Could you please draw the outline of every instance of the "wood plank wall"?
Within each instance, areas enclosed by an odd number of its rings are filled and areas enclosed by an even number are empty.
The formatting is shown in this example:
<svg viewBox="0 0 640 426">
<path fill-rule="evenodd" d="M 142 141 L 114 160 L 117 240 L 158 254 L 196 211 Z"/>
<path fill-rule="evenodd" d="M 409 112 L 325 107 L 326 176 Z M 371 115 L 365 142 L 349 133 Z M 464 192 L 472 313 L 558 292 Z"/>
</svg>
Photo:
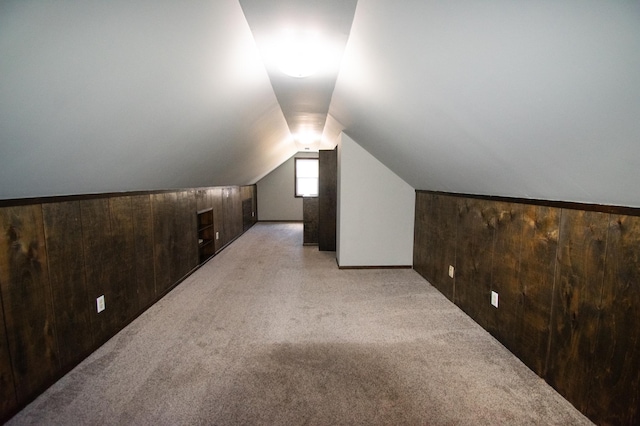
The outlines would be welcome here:
<svg viewBox="0 0 640 426">
<path fill-rule="evenodd" d="M 159 299 L 198 266 L 197 209 L 213 208 L 215 227 L 221 237 L 216 246 L 217 253 L 256 222 L 256 186 L 241 187 L 234 186 L 128 194 L 106 194 L 27 200 L 3 201 L 0 210 L 0 404 L 0 423 L 7 419 Z M 97 314 L 95 299 L 101 295 L 105 296 L 106 310 Z M 250 199 L 251 211 L 243 217 L 242 204 Z"/>
<path fill-rule="evenodd" d="M 418 191 L 416 198 L 414 254 L 414 268 L 431 283 L 563 395 L 598 425 L 640 424 L 640 248 L 640 219 L 639 215 L 577 209 L 573 206 L 549 206 Z M 499 308 L 491 306 L 491 290 L 499 293 Z M 455 267 L 454 279 L 448 276 L 449 264 Z"/>
</svg>

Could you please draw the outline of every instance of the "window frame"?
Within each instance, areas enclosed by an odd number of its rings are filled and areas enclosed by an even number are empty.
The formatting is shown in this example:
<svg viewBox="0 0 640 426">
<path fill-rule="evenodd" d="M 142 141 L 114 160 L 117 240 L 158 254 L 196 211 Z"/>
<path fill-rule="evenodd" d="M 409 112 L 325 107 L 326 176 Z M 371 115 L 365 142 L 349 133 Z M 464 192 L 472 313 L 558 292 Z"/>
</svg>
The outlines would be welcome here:
<svg viewBox="0 0 640 426">
<path fill-rule="evenodd" d="M 318 184 L 318 191 L 319 193 L 319 157 L 294 157 L 294 198 L 317 197 L 318 194 L 306 196 L 304 195 L 298 195 L 298 177 L 297 173 L 298 165 L 298 160 L 315 160 L 318 164 L 318 178 L 317 176 Z"/>
</svg>

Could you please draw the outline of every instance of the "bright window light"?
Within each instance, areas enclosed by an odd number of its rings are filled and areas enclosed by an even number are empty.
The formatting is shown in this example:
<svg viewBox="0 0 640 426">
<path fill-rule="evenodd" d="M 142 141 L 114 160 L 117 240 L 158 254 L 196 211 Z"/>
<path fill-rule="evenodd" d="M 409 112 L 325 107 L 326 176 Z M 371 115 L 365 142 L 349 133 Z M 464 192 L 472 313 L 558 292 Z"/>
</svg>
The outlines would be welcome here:
<svg viewBox="0 0 640 426">
<path fill-rule="evenodd" d="M 318 196 L 318 187 L 319 165 L 317 158 L 295 158 L 295 197 L 314 196 Z"/>
</svg>

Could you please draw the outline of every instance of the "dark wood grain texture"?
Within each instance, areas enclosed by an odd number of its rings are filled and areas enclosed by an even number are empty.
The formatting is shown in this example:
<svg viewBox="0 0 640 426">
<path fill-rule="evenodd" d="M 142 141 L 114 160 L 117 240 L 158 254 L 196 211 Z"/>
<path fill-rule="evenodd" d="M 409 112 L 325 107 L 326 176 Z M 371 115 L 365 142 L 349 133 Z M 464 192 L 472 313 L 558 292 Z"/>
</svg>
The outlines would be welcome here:
<svg viewBox="0 0 640 426">
<path fill-rule="evenodd" d="M 413 264 L 415 270 L 427 280 L 431 282 L 432 278 L 428 267 L 429 257 L 432 251 L 432 237 L 429 232 L 429 223 L 431 219 L 433 196 L 430 194 L 417 192 L 415 202 L 415 214 Z"/>
<path fill-rule="evenodd" d="M 49 269 L 55 315 L 56 330 L 59 346 L 61 367 L 65 370 L 76 364 L 86 356 L 94 345 L 92 329 L 92 313 L 94 309 L 94 300 L 89 294 L 85 277 L 84 255 L 82 243 L 82 227 L 80 205 L 79 200 L 66 202 L 46 204 L 42 206 Z"/>
<path fill-rule="evenodd" d="M 521 251 L 523 227 L 523 208 L 521 204 L 498 202 L 493 204 L 496 210 L 495 231 L 492 264 L 491 290 L 498 293 L 498 308 L 492 308 L 493 320 L 489 323 L 494 327 L 487 330 L 498 338 L 500 342 L 512 351 L 518 346 L 518 325 L 522 318 L 524 301 L 519 279 L 521 260 Z"/>
<path fill-rule="evenodd" d="M 246 232 L 253 224 L 253 219 L 252 215 L 253 211 L 252 199 L 251 198 L 247 199 L 242 199 L 242 214 L 243 228 L 243 232 Z"/>
<path fill-rule="evenodd" d="M 318 245 L 318 197 L 303 197 L 303 244 L 308 245 Z"/>
<path fill-rule="evenodd" d="M 110 305 L 115 305 L 117 316 L 114 322 L 114 327 L 117 331 L 130 321 L 139 311 L 139 298 L 137 289 L 136 270 L 136 252 L 134 226 L 132 214 L 132 197 L 113 197 L 109 201 L 111 228 L 110 242 L 117 267 L 112 271 L 114 281 L 111 284 L 111 290 L 114 296 Z"/>
<path fill-rule="evenodd" d="M 612 215 L 610 220 L 606 254 L 606 259 L 599 326 L 591 374 L 590 394 L 587 405 L 587 412 L 591 418 L 602 424 L 640 424 L 640 246 L 640 217 Z"/>
<path fill-rule="evenodd" d="M 176 193 L 164 193 L 162 194 L 152 194 L 151 196 L 153 219 L 154 262 L 156 282 L 155 284 L 157 296 L 161 295 L 172 286 L 171 266 L 171 256 L 175 247 L 174 237 L 172 235 L 174 208 L 177 198 Z"/>
<path fill-rule="evenodd" d="M 133 232 L 135 251 L 135 263 L 136 285 L 138 296 L 138 313 L 153 303 L 157 296 L 155 285 L 154 256 L 153 231 L 153 225 L 151 205 L 151 200 L 149 195 L 131 196 Z"/>
<path fill-rule="evenodd" d="M 225 213 L 223 200 L 225 196 L 224 189 L 220 187 L 212 188 L 212 197 L 214 221 L 215 243 L 215 248 L 216 254 L 224 247 L 226 238 L 225 224 L 224 217 Z"/>
<path fill-rule="evenodd" d="M 556 208 L 559 209 L 565 209 L 586 211 L 608 213 L 619 215 L 640 216 L 640 208 L 636 207 L 613 205 L 608 205 L 551 200 L 535 199 L 514 197 L 496 196 L 475 194 L 455 193 L 439 191 L 423 190 L 417 190 L 416 193 L 422 193 L 439 194 L 461 198 L 472 199 L 477 199 L 495 202 L 505 202 Z"/>
<path fill-rule="evenodd" d="M 224 238 L 224 245 L 229 243 L 239 236 L 242 232 L 242 202 L 239 187 L 231 186 L 223 188 L 223 213 L 224 229 L 225 233 Z"/>
<path fill-rule="evenodd" d="M 0 304 L 0 423 L 10 414 L 17 409 L 17 405 L 16 394 L 13 377 L 9 348 L 4 319 L 4 314 L 2 306 Z M 2 301 L 0 295 L 0 302 Z"/>
<path fill-rule="evenodd" d="M 231 216 L 225 220 L 229 220 L 231 224 L 232 233 L 231 238 L 229 242 L 233 240 L 242 234 L 243 230 L 242 215 L 242 201 L 239 187 L 235 186 L 229 188 L 231 195 L 230 199 L 231 203 Z"/>
<path fill-rule="evenodd" d="M 195 191 L 196 203 L 196 207 L 198 212 L 212 208 L 212 201 L 211 192 L 209 189 L 203 188 L 204 189 L 199 189 Z"/>
<path fill-rule="evenodd" d="M 472 318 L 486 329 L 495 327 L 493 308 L 490 303 L 492 257 L 494 236 L 497 217 L 496 210 L 489 201 L 471 199 L 458 202 L 459 214 L 455 284 L 455 303 Z"/>
<path fill-rule="evenodd" d="M 254 198 L 255 191 L 255 187 L 256 186 L 252 185 L 240 187 L 241 194 L 242 210 L 242 223 L 243 227 L 242 232 L 246 232 L 255 222 L 255 196 Z"/>
<path fill-rule="evenodd" d="M 449 275 L 449 265 L 456 266 L 456 246 L 457 238 L 458 206 L 456 198 L 439 195 L 432 195 L 432 207 L 433 211 L 429 229 L 431 252 L 429 259 L 429 271 L 432 277 L 431 283 L 450 300 L 454 301 L 454 292 L 455 272 L 453 279 Z"/>
<path fill-rule="evenodd" d="M 54 327 L 54 319 L 41 205 L 0 208 L 0 285 L 8 345 L 11 358 L 15 388 L 18 404 L 23 403 L 36 394 L 52 381 L 60 368 L 58 349 Z"/>
<path fill-rule="evenodd" d="M 443 265 L 450 261 L 457 267 L 453 290 L 454 301 L 483 327 L 492 333 L 529 367 L 553 386 L 566 398 L 599 425 L 639 424 L 640 402 L 640 316 L 637 308 L 640 304 L 640 217 L 610 214 L 606 212 L 576 209 L 530 203 L 517 203 L 509 199 L 487 199 L 483 197 L 465 197 L 429 191 L 416 191 L 414 240 L 414 268 L 447 296 L 452 291 L 443 284 Z M 446 224 L 451 208 L 445 205 L 450 199 L 458 206 L 457 225 Z M 491 289 L 500 295 L 499 309 L 494 309 L 489 303 Z M 456 249 L 451 252 L 446 241 L 456 240 Z M 456 227 L 456 237 L 450 230 Z"/>
<path fill-rule="evenodd" d="M 174 219 L 172 233 L 175 244 L 172 254 L 173 266 L 171 271 L 172 285 L 176 284 L 192 271 L 198 264 L 198 249 L 196 204 L 195 191 L 191 190 L 188 191 L 182 191 L 177 194 L 177 203 L 174 207 Z"/>
<path fill-rule="evenodd" d="M 197 214 L 197 227 L 198 231 L 197 233 L 199 252 L 199 263 L 204 263 L 215 254 L 215 247 L 214 243 L 215 237 L 213 225 L 213 210 L 210 208 L 203 210 L 199 210 Z"/>
<path fill-rule="evenodd" d="M 119 268 L 123 267 L 128 269 L 128 265 L 122 266 L 119 262 L 123 259 L 118 252 L 118 245 L 116 239 L 117 232 L 112 225 L 111 214 L 111 206 L 113 199 L 96 199 L 80 201 L 86 278 L 89 296 L 94 302 L 91 310 L 94 339 L 96 343 L 102 343 L 120 329 L 126 319 L 127 308 L 126 303 L 126 284 Z M 96 299 L 104 294 L 106 309 L 98 314 L 95 303 Z"/>
<path fill-rule="evenodd" d="M 197 267 L 198 257 L 197 210 L 210 207 L 215 215 L 213 233 L 220 233 L 216 242 L 217 252 L 244 232 L 243 200 L 248 201 L 245 214 L 247 222 L 255 222 L 257 208 L 255 184 L 242 187 L 221 187 L 175 191 L 160 191 L 87 195 L 47 199 L 45 204 L 33 204 L 24 200 L 0 209 L 0 384 L 0 422 L 46 387 L 61 373 L 70 369 L 88 355 L 90 351 L 113 335 Z M 106 310 L 99 314 L 96 309 L 96 297 L 105 295 Z"/>
<path fill-rule="evenodd" d="M 223 190 L 222 200 L 223 206 L 223 225 L 224 233 L 223 244 L 225 246 L 235 238 L 236 229 L 235 228 L 235 223 L 233 219 L 235 214 L 234 207 L 234 201 L 233 192 L 231 187 L 225 187 Z"/>
<path fill-rule="evenodd" d="M 193 269 L 198 265 L 197 210 L 195 191 L 181 191 L 179 192 L 152 195 L 154 235 L 154 247 L 156 279 L 156 290 L 160 296 L 177 283 Z"/>
<path fill-rule="evenodd" d="M 516 342 L 511 350 L 530 368 L 540 376 L 544 376 L 545 372 L 549 337 L 549 326 L 555 275 L 556 255 L 558 244 L 560 220 L 560 210 L 556 208 L 527 205 L 523 205 L 523 225 L 521 259 L 519 279 L 519 288 L 522 294 L 522 314 L 518 321 L 517 327 Z"/>
<path fill-rule="evenodd" d="M 337 200 L 337 148 L 332 150 L 319 150 L 319 172 L 318 195 L 318 248 L 322 251 L 336 251 Z"/>
<path fill-rule="evenodd" d="M 590 389 L 588 385 L 592 374 L 598 326 L 600 303 L 602 292 L 607 233 L 610 214 L 572 210 L 562 210 L 553 305 L 552 309 L 549 359 L 546 376 L 547 381 L 580 410 L 586 412 Z"/>
</svg>

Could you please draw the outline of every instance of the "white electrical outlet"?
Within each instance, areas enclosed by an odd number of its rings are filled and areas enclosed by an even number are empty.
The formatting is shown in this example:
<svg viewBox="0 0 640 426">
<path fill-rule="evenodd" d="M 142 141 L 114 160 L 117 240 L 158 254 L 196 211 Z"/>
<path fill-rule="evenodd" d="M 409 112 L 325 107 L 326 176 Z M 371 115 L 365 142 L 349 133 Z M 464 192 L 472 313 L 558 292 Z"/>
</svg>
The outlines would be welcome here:
<svg viewBox="0 0 640 426">
<path fill-rule="evenodd" d="M 499 297 L 497 292 L 491 291 L 491 303 L 494 307 L 498 308 L 498 303 Z"/>
<path fill-rule="evenodd" d="M 216 232 L 215 235 L 216 240 L 220 239 L 219 238 L 219 232 Z"/>
<path fill-rule="evenodd" d="M 448 274 L 450 278 L 454 278 L 454 266 L 450 265 L 449 266 Z"/>
<path fill-rule="evenodd" d="M 106 306 L 105 305 L 105 299 L 104 294 L 96 299 L 97 307 L 97 312 L 99 313 L 105 310 Z"/>
</svg>

